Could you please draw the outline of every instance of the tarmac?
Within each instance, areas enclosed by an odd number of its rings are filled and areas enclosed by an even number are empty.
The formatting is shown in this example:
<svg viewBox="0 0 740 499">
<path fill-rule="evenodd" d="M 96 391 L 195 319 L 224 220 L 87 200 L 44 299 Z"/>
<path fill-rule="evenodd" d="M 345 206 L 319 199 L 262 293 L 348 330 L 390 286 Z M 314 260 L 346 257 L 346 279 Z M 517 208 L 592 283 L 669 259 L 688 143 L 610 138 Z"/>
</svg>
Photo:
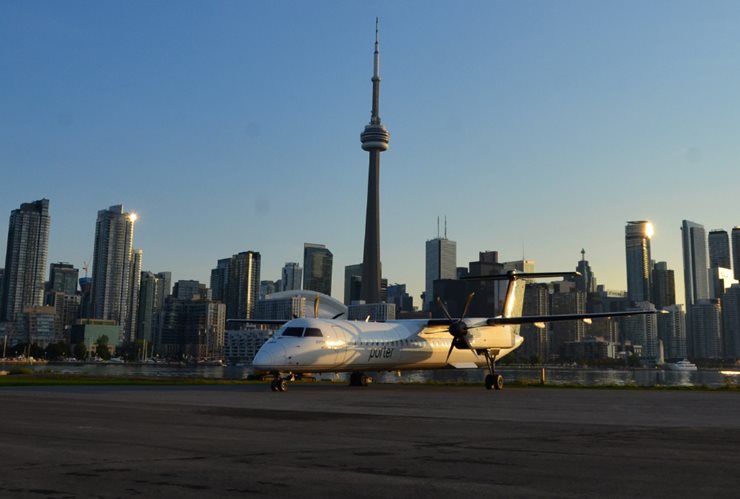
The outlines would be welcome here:
<svg viewBox="0 0 740 499">
<path fill-rule="evenodd" d="M 508 388 L 499 392 L 465 386 L 381 385 L 353 388 L 336 384 L 295 383 L 284 393 L 272 393 L 267 384 L 187 386 L 73 386 L 0 388 L 0 498 L 157 497 L 161 498 L 248 497 L 457 497 L 465 495 L 488 497 L 738 497 L 740 484 L 740 392 L 530 388 Z"/>
</svg>

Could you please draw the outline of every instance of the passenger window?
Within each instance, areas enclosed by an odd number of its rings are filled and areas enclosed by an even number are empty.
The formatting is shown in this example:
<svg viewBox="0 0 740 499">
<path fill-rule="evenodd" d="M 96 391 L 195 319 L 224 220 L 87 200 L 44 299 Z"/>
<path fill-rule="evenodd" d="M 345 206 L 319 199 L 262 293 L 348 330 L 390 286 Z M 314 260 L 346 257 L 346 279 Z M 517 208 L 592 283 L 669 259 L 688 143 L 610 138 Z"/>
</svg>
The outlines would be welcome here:
<svg viewBox="0 0 740 499">
<path fill-rule="evenodd" d="M 282 334 L 282 336 L 299 337 L 301 337 L 303 333 L 303 328 L 297 327 L 288 327 Z"/>
<path fill-rule="evenodd" d="M 317 328 L 306 328 L 304 335 L 304 337 L 323 337 L 321 330 Z"/>
</svg>

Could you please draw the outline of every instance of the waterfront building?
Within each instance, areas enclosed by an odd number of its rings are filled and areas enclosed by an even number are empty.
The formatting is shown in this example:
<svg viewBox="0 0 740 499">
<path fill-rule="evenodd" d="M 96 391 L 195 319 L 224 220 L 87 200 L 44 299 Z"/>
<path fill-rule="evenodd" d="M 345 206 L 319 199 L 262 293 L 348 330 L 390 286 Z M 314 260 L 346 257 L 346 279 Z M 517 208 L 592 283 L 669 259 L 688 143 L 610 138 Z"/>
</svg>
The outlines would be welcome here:
<svg viewBox="0 0 740 499">
<path fill-rule="evenodd" d="M 575 276 L 574 281 L 576 284 L 576 290 L 587 293 L 592 293 L 596 291 L 597 287 L 596 279 L 588 262 L 585 258 L 585 248 L 581 250 L 582 257 L 576 267 L 576 271 L 581 275 Z"/>
<path fill-rule="evenodd" d="M 275 291 L 284 291 L 297 290 L 301 289 L 302 278 L 303 270 L 297 262 L 286 262 L 281 271 L 281 288 Z"/>
<path fill-rule="evenodd" d="M 219 359 L 223 358 L 224 335 L 226 316 L 226 304 L 196 297 L 191 300 L 169 297 L 162 312 L 162 325 L 156 349 L 160 356 L 168 358 L 195 361 L 206 359 Z"/>
<path fill-rule="evenodd" d="M 230 329 L 234 326 L 229 326 L 230 328 L 225 331 L 224 352 L 224 358 L 230 365 L 237 364 L 252 365 L 254 357 L 262 346 L 273 334 L 274 330 L 253 328 L 243 329 Z"/>
<path fill-rule="evenodd" d="M 658 339 L 663 343 L 664 355 L 665 359 L 680 360 L 687 357 L 686 338 L 686 315 L 681 304 L 677 304 L 660 307 L 665 312 L 657 315 L 657 319 Z"/>
<path fill-rule="evenodd" d="M 733 271 L 729 268 L 717 267 L 708 268 L 708 278 L 710 299 L 722 299 L 723 296 L 727 288 L 738 282 L 734 277 Z"/>
<path fill-rule="evenodd" d="M 622 325 L 623 343 L 628 343 L 641 346 L 641 358 L 650 362 L 658 362 L 659 358 L 658 329 L 656 315 L 635 315 L 622 317 Z M 651 303 L 646 301 L 634 302 L 634 306 L 628 309 L 637 311 L 648 310 L 655 310 L 655 306 Z"/>
<path fill-rule="evenodd" d="M 731 260 L 730 243 L 727 231 L 720 229 L 710 230 L 708 235 L 709 267 L 721 267 L 731 269 L 732 267 Z"/>
<path fill-rule="evenodd" d="M 566 281 L 552 283 L 553 292 L 550 296 L 550 313 L 554 315 L 565 314 L 578 314 L 585 313 L 586 299 L 586 293 L 577 290 L 574 283 Z M 549 324 L 552 332 L 551 339 L 551 354 L 559 354 L 563 344 L 569 342 L 580 342 L 584 337 L 585 329 L 585 325 L 583 321 L 560 321 Z"/>
<path fill-rule="evenodd" d="M 653 296 L 652 300 L 654 304 L 658 309 L 676 304 L 675 289 L 675 278 L 674 271 L 668 268 L 666 262 L 657 262 L 654 267 L 652 275 L 653 291 Z"/>
<path fill-rule="evenodd" d="M 379 111 L 380 87 L 380 64 L 378 30 L 377 17 L 376 24 L 373 73 L 372 80 L 372 103 L 370 124 L 366 125 L 360 137 L 363 150 L 369 153 L 368 185 L 362 273 L 361 294 L 361 300 L 368 304 L 380 302 L 381 272 L 380 249 L 379 169 L 380 165 L 380 153 L 388 149 L 390 134 L 381 122 Z M 308 288 L 304 285 L 304 289 L 312 289 L 329 294 L 331 293 L 321 289 Z M 304 262 L 304 267 L 308 274 L 308 268 Z"/>
<path fill-rule="evenodd" d="M 131 298 L 134 224 L 137 218 L 136 214 L 124 212 L 122 205 L 113 205 L 109 209 L 98 211 L 96 225 L 92 275 L 92 288 L 91 293 L 93 318 L 103 320 L 114 320 L 121 328 L 120 335 L 110 339 L 113 345 L 127 338 L 125 333 L 130 331 L 128 322 L 130 318 Z"/>
<path fill-rule="evenodd" d="M 49 278 L 47 290 L 52 293 L 61 292 L 67 295 L 75 295 L 77 292 L 77 285 L 79 277 L 79 270 L 69 263 L 60 262 L 50 264 Z"/>
<path fill-rule="evenodd" d="M 71 342 L 73 347 L 81 343 L 85 345 L 89 355 L 94 357 L 96 354 L 97 341 L 104 337 L 108 339 L 109 350 L 113 348 L 120 333 L 120 327 L 115 321 L 111 320 L 93 319 L 86 318 L 78 320 L 71 330 Z"/>
<path fill-rule="evenodd" d="M 393 303 L 361 303 L 352 304 L 348 306 L 347 316 L 348 320 L 356 320 L 363 321 L 367 320 L 375 322 L 383 322 L 396 319 L 396 305 Z"/>
<path fill-rule="evenodd" d="M 71 329 L 80 316 L 81 295 L 71 295 L 61 292 L 49 292 L 47 295 L 47 305 L 54 308 L 56 315 L 56 337 L 61 341 L 70 342 L 70 337 Z"/>
<path fill-rule="evenodd" d="M 732 256 L 732 261 L 735 279 L 740 281 L 740 226 L 737 226 L 732 229 L 731 234 L 731 238 L 732 244 L 731 248 Z"/>
<path fill-rule="evenodd" d="M 50 222 L 48 198 L 29 203 L 23 203 L 18 209 L 12 210 L 9 223 L 3 278 L 0 284 L 0 321 L 15 322 L 26 307 L 43 306 L 45 283 L 44 275 L 47 263 Z"/>
<path fill-rule="evenodd" d="M 314 305 L 318 297 L 319 303 L 318 316 L 322 318 L 347 317 L 347 307 L 333 297 L 310 290 L 293 290 L 274 293 L 263 300 L 259 300 L 256 305 L 254 319 L 281 320 L 289 320 L 296 317 L 314 317 Z"/>
<path fill-rule="evenodd" d="M 150 344 L 154 343 L 156 336 L 157 315 L 164 303 L 160 303 L 159 298 L 162 295 L 161 288 L 164 284 L 164 280 L 158 275 L 151 272 L 146 271 L 141 273 L 136 338 L 138 340 L 144 340 Z"/>
<path fill-rule="evenodd" d="M 211 295 L 206 285 L 196 280 L 178 280 L 175 284 L 173 290 L 173 298 L 180 300 L 199 300 L 197 299 L 211 300 Z"/>
<path fill-rule="evenodd" d="M 143 259 L 143 251 L 140 249 L 133 249 L 132 251 L 131 272 L 130 270 L 129 300 L 128 317 L 126 323 L 128 328 L 125 332 L 125 336 L 126 340 L 131 342 L 135 341 L 137 337 L 138 313 L 140 286 L 141 275 Z"/>
<path fill-rule="evenodd" d="M 359 302 L 361 299 L 362 265 L 362 264 L 346 265 L 345 267 L 344 282 L 344 297 L 343 301 L 345 305 L 349 305 L 355 302 Z"/>
<path fill-rule="evenodd" d="M 164 305 L 167 297 L 171 296 L 172 292 L 172 277 L 171 272 L 167 271 L 156 273 L 156 275 L 161 281 L 161 286 L 157 286 L 158 294 L 157 299 L 160 310 Z"/>
<path fill-rule="evenodd" d="M 248 251 L 232 256 L 229 266 L 229 274 L 225 298 L 227 319 L 245 319 L 252 318 L 255 304 L 258 298 L 261 263 L 261 256 L 259 252 Z"/>
<path fill-rule="evenodd" d="M 268 280 L 261 280 L 260 283 L 258 298 L 260 300 L 265 299 L 265 297 L 276 292 L 277 290 L 276 285 L 276 281 Z"/>
<path fill-rule="evenodd" d="M 434 291 L 434 282 L 438 280 L 455 279 L 457 275 L 456 252 L 456 242 L 448 239 L 447 240 L 446 233 L 444 238 L 438 237 L 434 239 L 426 241 L 425 291 L 424 298 L 424 310 L 430 310 L 436 298 Z"/>
<path fill-rule="evenodd" d="M 320 244 L 304 243 L 304 280 L 303 289 L 314 291 L 327 295 L 331 295 L 333 256 L 332 252 L 324 245 Z"/>
<path fill-rule="evenodd" d="M 210 285 L 212 292 L 213 300 L 224 302 L 226 301 L 230 264 L 232 259 L 230 258 L 225 258 L 217 260 L 217 267 L 211 270 Z"/>
<path fill-rule="evenodd" d="M 406 291 L 406 284 L 394 284 L 387 287 L 387 302 L 395 304 L 397 314 L 404 312 L 413 312 L 413 299 Z"/>
<path fill-rule="evenodd" d="M 734 284 L 728 289 L 727 289 L 722 300 L 723 330 L 723 357 L 728 360 L 735 361 L 740 358 L 740 284 Z"/>
<path fill-rule="evenodd" d="M 709 298 L 709 291 L 707 273 L 707 247 L 705 231 L 702 225 L 687 220 L 683 220 L 681 229 L 682 233 L 682 242 L 685 297 L 685 303 L 688 308 L 688 313 L 691 313 L 690 306 L 700 300 L 705 300 Z"/>
<path fill-rule="evenodd" d="M 654 231 L 652 223 L 648 221 L 629 221 L 625 228 L 627 287 L 628 298 L 633 302 L 642 302 L 651 300 L 651 241 Z"/>
<path fill-rule="evenodd" d="M 693 359 L 722 359 L 722 339 L 721 335 L 722 319 L 722 309 L 720 300 L 716 299 L 708 299 L 706 300 L 699 300 L 690 306 L 688 314 L 688 320 L 690 324 L 689 330 L 691 334 L 689 341 L 689 357 Z"/>
<path fill-rule="evenodd" d="M 523 324 L 520 328 L 520 335 L 524 338 L 524 342 L 520 348 L 514 351 L 522 350 L 520 357 L 527 359 L 535 357 L 544 362 L 548 359 L 550 351 L 549 345 L 551 332 L 548 324 L 546 323 L 544 328 L 540 329 L 533 324 Z M 549 290 L 548 283 L 527 282 L 525 289 L 522 316 L 541 315 L 550 315 Z"/>
</svg>

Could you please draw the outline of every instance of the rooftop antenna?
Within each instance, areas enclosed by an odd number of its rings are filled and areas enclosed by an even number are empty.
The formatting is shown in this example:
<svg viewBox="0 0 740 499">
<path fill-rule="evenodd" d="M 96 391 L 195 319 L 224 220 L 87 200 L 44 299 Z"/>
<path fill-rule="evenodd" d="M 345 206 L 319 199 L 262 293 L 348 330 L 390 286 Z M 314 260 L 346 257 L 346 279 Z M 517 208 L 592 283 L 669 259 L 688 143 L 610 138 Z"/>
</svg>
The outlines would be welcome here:
<svg viewBox="0 0 740 499">
<path fill-rule="evenodd" d="M 441 238 L 440 237 L 440 219 L 438 215 L 437 220 L 437 239 Z"/>
<path fill-rule="evenodd" d="M 447 239 L 447 222 L 446 217 L 445 215 L 444 224 L 444 239 Z"/>
</svg>

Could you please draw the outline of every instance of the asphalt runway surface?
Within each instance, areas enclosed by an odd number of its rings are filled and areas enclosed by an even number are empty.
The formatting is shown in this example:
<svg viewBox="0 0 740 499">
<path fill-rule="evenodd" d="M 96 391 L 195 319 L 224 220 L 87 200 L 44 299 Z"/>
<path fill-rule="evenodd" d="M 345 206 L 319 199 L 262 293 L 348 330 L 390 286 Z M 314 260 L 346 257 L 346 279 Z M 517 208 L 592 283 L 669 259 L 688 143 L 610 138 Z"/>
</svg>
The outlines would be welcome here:
<svg viewBox="0 0 740 499">
<path fill-rule="evenodd" d="M 0 387 L 0 498 L 172 497 L 183 498 L 226 497 L 456 497 L 472 495 L 487 497 L 740 497 L 740 392 L 511 388 L 492 393 L 480 387 L 374 385 L 364 388 L 317 384 L 292 384 L 286 393 L 272 393 L 266 385 L 150 386 Z"/>
</svg>

